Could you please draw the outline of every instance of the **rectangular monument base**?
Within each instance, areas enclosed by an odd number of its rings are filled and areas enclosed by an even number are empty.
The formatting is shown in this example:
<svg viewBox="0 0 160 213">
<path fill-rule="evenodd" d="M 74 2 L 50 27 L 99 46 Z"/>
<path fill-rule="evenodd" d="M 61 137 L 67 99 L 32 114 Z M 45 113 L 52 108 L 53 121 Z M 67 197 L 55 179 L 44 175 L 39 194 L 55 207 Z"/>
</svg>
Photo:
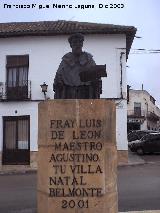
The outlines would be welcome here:
<svg viewBox="0 0 160 213">
<path fill-rule="evenodd" d="M 115 137 L 116 133 L 115 118 L 115 106 L 114 102 L 105 100 L 98 99 L 94 100 L 90 99 L 88 100 L 60 100 L 44 101 L 39 104 L 39 109 L 38 158 L 38 213 L 117 213 L 118 209 L 117 192 L 117 154 Z"/>
</svg>

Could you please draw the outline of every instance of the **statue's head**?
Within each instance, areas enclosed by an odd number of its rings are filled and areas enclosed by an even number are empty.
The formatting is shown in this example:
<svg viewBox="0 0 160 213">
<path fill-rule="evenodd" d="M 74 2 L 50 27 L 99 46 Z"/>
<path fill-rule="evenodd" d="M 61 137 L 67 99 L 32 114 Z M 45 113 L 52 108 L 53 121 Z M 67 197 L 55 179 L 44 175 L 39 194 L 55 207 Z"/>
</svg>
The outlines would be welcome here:
<svg viewBox="0 0 160 213">
<path fill-rule="evenodd" d="M 77 55 L 81 54 L 83 45 L 84 37 L 81 33 L 76 33 L 72 35 L 68 38 L 68 40 L 72 49 L 73 54 Z"/>
</svg>

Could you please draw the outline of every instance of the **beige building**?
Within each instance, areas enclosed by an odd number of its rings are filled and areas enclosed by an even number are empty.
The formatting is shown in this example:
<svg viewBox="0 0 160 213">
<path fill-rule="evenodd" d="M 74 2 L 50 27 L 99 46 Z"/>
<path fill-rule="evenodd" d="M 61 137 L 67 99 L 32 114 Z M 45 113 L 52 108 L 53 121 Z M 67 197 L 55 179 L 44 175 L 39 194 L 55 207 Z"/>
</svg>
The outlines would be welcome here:
<svg viewBox="0 0 160 213">
<path fill-rule="evenodd" d="M 156 101 L 153 96 L 152 96 L 145 90 L 137 90 L 129 89 L 129 97 L 127 111 L 127 129 L 128 131 L 133 130 L 153 130 L 157 131 L 158 129 L 160 132 L 160 109 L 157 107 L 155 103 Z"/>
</svg>

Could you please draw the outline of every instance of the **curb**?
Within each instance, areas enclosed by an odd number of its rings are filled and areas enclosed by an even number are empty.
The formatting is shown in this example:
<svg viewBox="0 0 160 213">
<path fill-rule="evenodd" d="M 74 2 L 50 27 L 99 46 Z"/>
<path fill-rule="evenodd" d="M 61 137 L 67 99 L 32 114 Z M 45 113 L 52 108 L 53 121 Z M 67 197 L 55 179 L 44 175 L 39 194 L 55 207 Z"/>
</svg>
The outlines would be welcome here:
<svg viewBox="0 0 160 213">
<path fill-rule="evenodd" d="M 24 174 L 30 174 L 37 173 L 37 169 L 34 169 L 30 170 L 12 170 L 4 171 L 0 171 L 0 175 L 24 175 L 22 174 L 26 175 Z"/>
<path fill-rule="evenodd" d="M 124 164 L 119 164 L 118 167 L 122 167 L 125 166 L 123 167 L 130 166 L 139 166 L 147 164 L 147 162 L 143 161 L 145 162 L 129 162 L 125 164 L 123 163 Z"/>
</svg>

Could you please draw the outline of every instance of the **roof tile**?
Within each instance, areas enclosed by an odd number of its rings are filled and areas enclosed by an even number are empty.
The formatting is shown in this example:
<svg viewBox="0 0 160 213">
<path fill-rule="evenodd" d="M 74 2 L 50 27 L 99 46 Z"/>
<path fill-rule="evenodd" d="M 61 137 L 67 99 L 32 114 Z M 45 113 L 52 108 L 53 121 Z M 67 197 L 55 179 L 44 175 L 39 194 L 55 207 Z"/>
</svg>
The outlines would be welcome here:
<svg viewBox="0 0 160 213">
<path fill-rule="evenodd" d="M 0 38 L 12 37 L 23 36 L 39 36 L 54 35 L 58 35 L 71 34 L 76 32 L 80 32 L 84 34 L 125 34 L 126 36 L 126 40 L 127 54 L 128 56 L 129 52 L 131 46 L 137 29 L 135 27 L 131 26 L 116 25 L 108 24 L 90 23 L 86 22 L 68 21 L 63 20 L 60 20 L 56 21 L 52 21 L 30 22 L 22 22 L 4 23 L 0 23 Z"/>
</svg>

